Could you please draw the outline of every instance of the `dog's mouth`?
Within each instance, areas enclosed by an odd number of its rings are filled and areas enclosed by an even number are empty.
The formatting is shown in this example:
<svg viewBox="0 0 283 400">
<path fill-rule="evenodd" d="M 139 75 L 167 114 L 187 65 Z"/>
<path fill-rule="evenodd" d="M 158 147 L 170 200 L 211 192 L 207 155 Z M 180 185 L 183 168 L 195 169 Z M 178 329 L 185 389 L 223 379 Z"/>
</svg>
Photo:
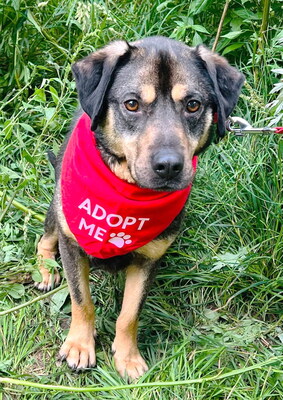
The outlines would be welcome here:
<svg viewBox="0 0 283 400">
<path fill-rule="evenodd" d="M 143 188 L 150 189 L 155 191 L 172 192 L 181 190 L 186 189 L 190 184 L 191 186 L 193 179 L 193 175 L 190 179 L 186 180 L 181 179 L 167 180 L 161 181 L 157 179 L 153 179 L 149 182 L 139 181 L 136 182 L 137 185 Z"/>
</svg>

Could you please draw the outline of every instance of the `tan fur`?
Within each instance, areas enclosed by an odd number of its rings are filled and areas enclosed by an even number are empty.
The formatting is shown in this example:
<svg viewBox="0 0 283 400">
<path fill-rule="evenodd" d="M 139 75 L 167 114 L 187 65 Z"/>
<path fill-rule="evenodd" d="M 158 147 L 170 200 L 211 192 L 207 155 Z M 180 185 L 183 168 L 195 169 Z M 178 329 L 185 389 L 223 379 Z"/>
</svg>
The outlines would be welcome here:
<svg viewBox="0 0 283 400">
<path fill-rule="evenodd" d="M 143 167 L 148 164 L 148 160 L 147 160 L 149 153 L 148 149 L 154 139 L 154 136 L 156 131 L 154 127 L 150 127 L 145 130 L 142 136 L 138 139 L 134 138 L 136 136 L 123 138 L 124 139 L 120 141 L 123 148 L 123 153 L 126 159 L 124 166 L 126 170 L 127 169 L 126 173 L 121 173 L 121 167 L 115 167 L 115 171 L 120 172 L 120 178 L 123 174 L 125 176 L 127 181 L 131 183 L 136 182 L 136 178 L 134 170 L 129 167 L 133 164 L 136 159 L 139 157 L 140 163 Z"/>
<path fill-rule="evenodd" d="M 129 48 L 128 44 L 124 41 L 120 40 L 117 40 L 104 47 L 101 51 L 106 52 L 110 57 L 114 57 L 116 58 L 121 56 L 127 52 Z"/>
<path fill-rule="evenodd" d="M 121 312 L 117 320 L 116 327 L 116 335 L 112 347 L 114 354 L 115 365 L 118 372 L 123 376 L 127 373 L 132 380 L 137 378 L 148 369 L 146 364 L 139 352 L 137 345 L 137 333 L 139 309 L 147 276 L 147 273 L 140 267 L 133 265 L 128 267 L 126 273 L 126 281 L 123 302 Z"/>
<path fill-rule="evenodd" d="M 154 86 L 151 84 L 144 84 L 142 85 L 141 86 L 141 98 L 143 102 L 147 104 L 151 104 L 154 101 L 156 97 L 156 92 Z"/>
<path fill-rule="evenodd" d="M 44 259 L 54 259 L 57 251 L 57 245 L 58 237 L 57 232 L 55 232 L 51 235 L 44 234 L 40 240 L 37 247 L 38 249 L 38 255 L 42 257 Z"/>
<path fill-rule="evenodd" d="M 57 248 L 58 236 L 56 231 L 51 235 L 44 234 L 40 240 L 37 247 L 38 253 L 37 251 L 38 256 L 39 268 L 42 278 L 42 282 L 36 282 L 35 285 L 39 290 L 50 290 L 54 286 L 58 286 L 60 282 L 60 275 L 55 267 L 52 274 L 45 266 L 45 260 L 51 259 L 54 260 L 57 252 Z"/>
<path fill-rule="evenodd" d="M 164 254 L 168 248 L 173 242 L 174 241 L 176 236 L 175 235 L 162 239 L 153 240 L 153 241 L 143 246 L 136 250 L 134 251 L 152 260 L 157 260 L 164 255 Z"/>
<path fill-rule="evenodd" d="M 186 171 L 191 169 L 191 167 L 192 159 L 194 155 L 205 143 L 207 139 L 209 134 L 209 130 L 212 120 L 212 114 L 211 110 L 208 110 L 205 116 L 205 124 L 202 136 L 198 139 L 196 139 L 192 137 L 187 137 L 186 133 L 181 129 L 176 129 L 176 136 L 179 136 L 179 140 L 183 147 L 188 149 L 187 150 L 184 154 L 185 158 L 184 162 Z"/>
<path fill-rule="evenodd" d="M 76 242 L 78 242 L 77 241 L 74 235 L 71 231 L 64 215 L 61 206 L 58 211 L 58 220 L 61 228 L 64 234 L 69 238 Z"/>
<path fill-rule="evenodd" d="M 183 100 L 187 93 L 188 87 L 188 86 L 181 83 L 176 83 L 173 87 L 171 93 L 172 98 L 175 102 L 179 102 L 179 101 Z"/>
<path fill-rule="evenodd" d="M 93 327 L 94 317 L 94 307 L 90 298 L 90 301 L 85 304 L 81 305 L 77 305 L 74 300 L 73 298 L 72 301 L 72 318 L 75 331 L 76 330 L 80 331 L 80 333 L 85 329 L 85 325 L 86 321 L 88 325 L 90 319 Z M 92 329 L 92 333 L 93 335 L 93 331 Z"/>
<path fill-rule="evenodd" d="M 174 129 L 174 133 L 176 137 L 179 137 L 179 141 L 181 145 L 184 149 L 187 149 L 184 154 L 185 158 L 185 164 L 187 160 L 188 159 L 191 161 L 191 160 L 193 156 L 195 147 L 195 139 L 192 138 L 187 136 L 187 135 L 183 128 L 177 127 Z"/>
<path fill-rule="evenodd" d="M 192 167 L 192 159 L 195 153 L 196 149 L 198 145 L 198 140 L 195 139 L 187 135 L 183 128 L 181 127 L 177 127 L 174 129 L 174 133 L 176 137 L 179 137 L 179 142 L 181 146 L 182 147 L 187 150 L 184 153 L 184 169 L 189 175 L 191 179 L 194 173 Z M 191 181 L 192 179 L 188 180 Z"/>
<path fill-rule="evenodd" d="M 203 60 L 208 64 L 211 64 L 215 68 L 216 65 L 222 66 L 224 68 L 229 68 L 230 72 L 230 74 L 229 78 L 232 80 L 237 80 L 239 76 L 239 72 L 234 68 L 230 68 L 228 61 L 223 57 L 216 53 L 214 53 L 209 49 L 204 46 L 199 46 L 198 51 Z"/>
<path fill-rule="evenodd" d="M 72 320 L 69 332 L 67 337 L 61 348 L 59 353 L 62 358 L 66 358 L 69 366 L 76 369 L 85 368 L 95 365 L 96 360 L 95 353 L 95 342 L 94 338 L 95 334 L 94 325 L 94 313 L 90 306 L 80 306 L 75 303 L 74 299 L 72 299 Z"/>
<path fill-rule="evenodd" d="M 126 181 L 129 183 L 135 183 L 135 182 L 129 170 L 128 165 L 126 161 L 123 161 L 119 163 L 115 163 L 115 164 L 110 166 L 111 169 L 114 174 L 121 179 Z"/>
<path fill-rule="evenodd" d="M 115 64 L 116 60 L 121 56 L 127 52 L 128 48 L 128 44 L 124 41 L 115 41 L 110 44 L 99 50 L 91 54 L 87 57 L 81 60 L 77 61 L 77 65 L 80 69 L 84 71 L 86 75 L 89 75 L 92 71 L 93 66 L 93 62 L 101 60 L 102 61 L 106 59 L 109 64 Z"/>
<path fill-rule="evenodd" d="M 113 151 L 117 155 L 122 155 L 125 153 L 121 148 L 123 143 L 115 137 L 114 118 L 113 110 L 109 109 L 106 117 L 104 127 L 103 125 L 104 134 L 109 146 Z M 130 172 L 127 161 L 125 160 L 120 162 L 116 161 L 114 163 L 110 162 L 109 166 L 113 173 L 118 177 L 130 183 L 135 183 L 135 182 Z"/>
<path fill-rule="evenodd" d="M 208 138 L 209 134 L 209 130 L 213 119 L 211 110 L 208 110 L 205 116 L 205 124 L 203 134 L 200 139 L 198 143 L 195 151 L 197 151 L 202 148 L 202 147 L 206 142 Z"/>
<path fill-rule="evenodd" d="M 123 144 L 121 143 L 121 139 L 116 137 L 115 134 L 115 124 L 114 111 L 110 108 L 107 113 L 103 127 L 104 137 L 106 139 L 108 147 L 113 153 L 119 157 L 123 157 L 124 156 L 123 147 L 122 149 Z"/>
<path fill-rule="evenodd" d="M 202 59 L 206 60 L 205 61 L 209 60 L 213 60 L 213 62 L 220 64 L 227 65 L 229 65 L 228 64 L 227 60 L 216 53 L 213 53 L 211 50 L 204 46 L 200 46 L 198 49 L 198 51 Z"/>
<path fill-rule="evenodd" d="M 61 183 L 59 179 L 56 189 L 56 196 L 55 196 L 57 200 L 56 207 L 56 211 L 58 219 L 59 224 L 64 234 L 69 238 L 76 242 L 77 242 L 76 238 L 75 237 L 71 231 L 69 227 L 65 217 L 62 209 L 61 196 Z"/>
<path fill-rule="evenodd" d="M 157 129 L 152 126 L 146 128 L 143 134 L 139 140 L 137 140 L 130 138 L 125 141 L 124 149 L 126 157 L 131 163 L 138 158 L 141 166 L 145 166 L 148 165 L 149 148 L 152 144 L 155 138 L 157 133 Z"/>
<path fill-rule="evenodd" d="M 89 267 L 87 259 L 80 260 L 79 272 L 81 276 L 78 279 L 80 290 L 83 296 L 81 304 L 77 304 L 75 298 L 72 293 L 72 288 L 70 287 L 72 310 L 72 319 L 70 329 L 67 337 L 60 350 L 60 356 L 66 359 L 70 367 L 74 367 L 78 369 L 82 368 L 83 369 L 95 365 L 96 360 L 95 353 L 95 344 L 94 337 L 96 333 L 94 325 L 95 317 L 94 306 L 91 297 L 89 286 Z"/>
</svg>

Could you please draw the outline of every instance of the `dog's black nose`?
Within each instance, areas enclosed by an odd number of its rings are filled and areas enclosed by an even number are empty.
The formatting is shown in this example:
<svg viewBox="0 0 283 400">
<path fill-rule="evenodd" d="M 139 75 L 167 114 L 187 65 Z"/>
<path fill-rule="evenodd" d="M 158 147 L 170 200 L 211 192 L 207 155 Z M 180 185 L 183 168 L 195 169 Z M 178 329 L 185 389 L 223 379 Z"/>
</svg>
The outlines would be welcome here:
<svg viewBox="0 0 283 400">
<path fill-rule="evenodd" d="M 183 156 L 171 150 L 160 150 L 159 152 L 155 153 L 152 159 L 152 167 L 155 172 L 159 176 L 164 179 L 171 179 L 175 177 L 183 170 L 184 162 Z"/>
</svg>

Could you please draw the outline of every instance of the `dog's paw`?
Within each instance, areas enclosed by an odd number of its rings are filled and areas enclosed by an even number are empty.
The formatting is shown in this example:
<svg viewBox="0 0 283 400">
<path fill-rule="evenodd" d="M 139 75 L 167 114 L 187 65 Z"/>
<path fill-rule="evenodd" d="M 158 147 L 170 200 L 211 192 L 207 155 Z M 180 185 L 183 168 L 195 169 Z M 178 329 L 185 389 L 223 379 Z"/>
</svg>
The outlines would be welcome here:
<svg viewBox="0 0 283 400">
<path fill-rule="evenodd" d="M 62 361 L 66 360 L 69 367 L 73 369 L 78 371 L 83 370 L 87 368 L 91 368 L 96 366 L 95 341 L 93 337 L 86 339 L 77 340 L 73 340 L 67 337 L 66 341 L 63 344 L 60 350 L 59 355 Z"/>
<path fill-rule="evenodd" d="M 123 378 L 127 378 L 131 381 L 135 380 L 141 377 L 144 373 L 148 371 L 148 367 L 146 363 L 140 354 L 138 350 L 137 350 L 132 354 L 121 353 L 118 351 L 113 350 L 115 367 L 118 372 Z"/>
<path fill-rule="evenodd" d="M 54 288 L 58 286 L 60 284 L 61 278 L 59 272 L 56 270 L 52 273 L 49 272 L 49 270 L 43 267 L 40 267 L 41 277 L 42 275 L 42 281 L 40 282 L 35 282 L 34 285 L 38 290 L 45 292 L 49 291 Z"/>
</svg>

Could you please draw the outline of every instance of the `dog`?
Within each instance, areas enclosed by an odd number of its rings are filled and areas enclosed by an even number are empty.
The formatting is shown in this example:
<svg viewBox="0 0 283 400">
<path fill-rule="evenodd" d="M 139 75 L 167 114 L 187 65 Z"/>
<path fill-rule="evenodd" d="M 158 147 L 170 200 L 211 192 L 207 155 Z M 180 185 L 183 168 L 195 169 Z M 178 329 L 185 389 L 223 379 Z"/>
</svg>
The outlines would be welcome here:
<svg viewBox="0 0 283 400">
<path fill-rule="evenodd" d="M 184 213 L 185 206 L 197 166 L 197 157 L 213 140 L 212 120 L 217 119 L 215 132 L 219 139 L 225 135 L 225 121 L 236 105 L 244 78 L 242 74 L 222 57 L 203 46 L 192 48 L 178 41 L 163 37 L 150 37 L 135 42 L 115 41 L 72 65 L 72 70 L 75 78 L 81 109 L 57 157 L 55 170 L 56 184 L 54 196 L 46 217 L 44 234 L 38 244 L 39 266 L 43 281 L 37 284 L 38 289 L 46 291 L 59 284 L 61 275 L 56 271 L 51 274 L 45 265 L 45 259 L 55 259 L 58 247 L 70 291 L 72 306 L 72 318 L 69 333 L 59 352 L 61 359 L 66 360 L 71 369 L 82 370 L 95 366 L 95 313 L 89 287 L 89 266 L 115 272 L 124 269 L 126 278 L 122 308 L 116 324 L 116 335 L 112 347 L 115 366 L 121 376 L 134 380 L 143 375 L 149 368 L 138 350 L 137 341 L 138 318 L 160 259 L 177 236 Z"/>
</svg>

